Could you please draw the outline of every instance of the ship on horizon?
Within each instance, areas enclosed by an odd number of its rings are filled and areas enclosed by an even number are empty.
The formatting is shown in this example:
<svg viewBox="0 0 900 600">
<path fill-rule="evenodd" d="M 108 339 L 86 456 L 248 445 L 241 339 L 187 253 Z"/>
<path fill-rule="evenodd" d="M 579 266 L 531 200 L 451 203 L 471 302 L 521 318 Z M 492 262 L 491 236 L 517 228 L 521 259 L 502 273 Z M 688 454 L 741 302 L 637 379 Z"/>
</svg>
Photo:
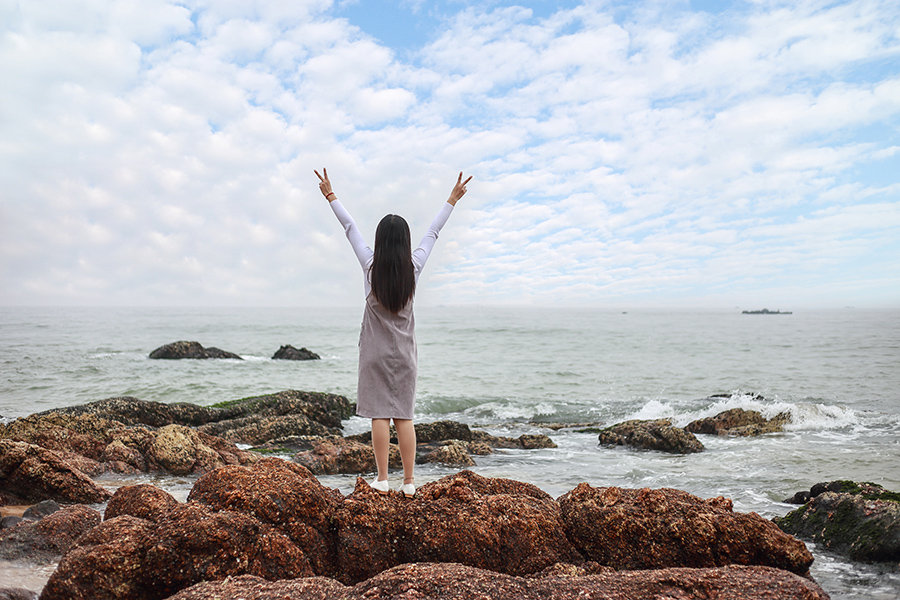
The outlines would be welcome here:
<svg viewBox="0 0 900 600">
<path fill-rule="evenodd" d="M 743 310 L 741 314 L 761 314 L 765 315 L 776 314 L 792 314 L 792 311 L 782 311 L 778 310 L 772 311 L 766 308 L 759 310 Z"/>
</svg>

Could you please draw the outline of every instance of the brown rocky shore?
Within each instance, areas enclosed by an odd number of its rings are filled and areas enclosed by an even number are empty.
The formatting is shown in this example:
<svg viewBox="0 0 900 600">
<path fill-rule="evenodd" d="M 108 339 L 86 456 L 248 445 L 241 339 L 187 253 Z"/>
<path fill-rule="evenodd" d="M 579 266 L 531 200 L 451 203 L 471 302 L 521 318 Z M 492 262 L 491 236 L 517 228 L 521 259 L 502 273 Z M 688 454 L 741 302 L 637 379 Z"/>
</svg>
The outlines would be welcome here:
<svg viewBox="0 0 900 600">
<path fill-rule="evenodd" d="M 41 599 L 289 598 L 607 598 L 786 598 L 820 599 L 829 597 L 808 576 L 813 557 L 802 542 L 758 514 L 734 512 L 728 498 L 704 499 L 679 490 L 596 487 L 583 483 L 556 499 L 528 482 L 482 477 L 467 469 L 423 485 L 411 500 L 395 492 L 378 495 L 361 478 L 349 495 L 321 485 L 316 474 L 371 472 L 374 468 L 366 434 L 342 437 L 340 422 L 352 413 L 352 405 L 340 396 L 291 390 L 209 406 L 151 403 L 132 398 L 116 398 L 32 415 L 0 426 L 0 503 L 16 506 L 51 499 L 67 506 L 43 517 L 7 517 L 0 529 L 0 558 L 59 564 L 40 595 Z M 548 436 L 499 437 L 453 421 L 417 424 L 418 461 L 470 467 L 473 456 L 513 448 L 521 450 L 555 447 Z M 91 478 L 107 473 L 162 473 L 197 476 L 185 503 L 164 490 L 149 484 L 123 486 L 112 494 Z M 33 593 L 0 587 L 0 598 L 33 598 Z M 292 460 L 265 456 L 271 451 Z"/>
</svg>

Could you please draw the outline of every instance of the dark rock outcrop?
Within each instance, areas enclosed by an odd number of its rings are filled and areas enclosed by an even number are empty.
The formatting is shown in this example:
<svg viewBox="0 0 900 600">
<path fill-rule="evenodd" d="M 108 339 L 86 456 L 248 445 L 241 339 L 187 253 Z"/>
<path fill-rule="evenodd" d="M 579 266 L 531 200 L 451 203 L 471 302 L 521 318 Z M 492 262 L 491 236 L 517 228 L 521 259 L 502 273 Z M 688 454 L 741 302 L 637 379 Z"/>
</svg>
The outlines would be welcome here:
<svg viewBox="0 0 900 600">
<path fill-rule="evenodd" d="M 456 440 L 449 440 L 436 445 L 432 444 L 419 444 L 417 448 L 417 455 L 416 462 L 421 464 L 436 463 L 458 468 L 463 468 L 475 465 L 475 461 L 471 457 L 468 451 L 467 445 L 463 442 Z"/>
<path fill-rule="evenodd" d="M 35 520 L 39 520 L 56 512 L 61 508 L 57 502 L 51 499 L 48 499 L 31 506 L 24 510 L 22 515 L 23 519 Z"/>
<path fill-rule="evenodd" d="M 156 522 L 125 515 L 104 522 L 79 538 L 76 544 L 62 559 L 39 597 L 43 600 L 108 600 L 126 598 L 133 600 L 160 600 L 201 581 L 225 579 L 229 575 L 249 574 L 272 580 L 305 577 L 313 574 L 306 555 L 283 533 L 249 515 L 228 511 L 214 511 L 207 507 L 189 503 L 175 506 Z"/>
<path fill-rule="evenodd" d="M 298 349 L 291 345 L 283 345 L 275 353 L 272 357 L 272 359 L 289 360 L 319 360 L 320 356 L 316 353 L 311 351 L 304 347 Z"/>
<path fill-rule="evenodd" d="M 802 542 L 781 531 L 771 522 L 754 513 L 733 513 L 731 501 L 721 497 L 705 500 L 676 489 L 655 489 L 595 488 L 584 482 L 558 500 L 568 537 L 586 559 L 619 569 L 647 569 L 677 567 L 712 567 L 733 564 L 772 566 L 803 575 L 807 573 L 813 557 Z"/>
<path fill-rule="evenodd" d="M 683 600 L 777 600 L 828 600 L 828 595 L 812 581 L 788 572 L 766 567 L 729 566 L 709 569 L 678 568 L 627 572 L 604 570 L 593 572 L 568 568 L 552 569 L 533 577 L 518 577 L 458 564 L 407 564 L 393 568 L 352 587 L 344 586 L 330 579 L 314 578 L 269 582 L 257 577 L 246 576 L 199 584 L 175 595 L 169 600 L 205 600 L 211 598 L 241 598 L 245 600 L 281 600 L 285 598 L 304 598 L 312 600 L 396 600 L 400 599 L 433 600 L 455 600 L 459 598 L 489 598 L 493 600 L 544 600 L 548 598 L 562 600 L 588 598 L 608 600 L 633 600 L 639 598 L 669 598 Z"/>
<path fill-rule="evenodd" d="M 197 480 L 187 500 L 200 503 L 214 510 L 228 510 L 249 514 L 283 532 L 308 556 L 314 572 L 321 575 L 333 575 L 336 562 L 333 536 L 331 530 L 331 518 L 342 498 L 340 493 L 322 486 L 310 471 L 299 465 L 275 458 L 264 459 L 250 467 L 226 467 L 207 474 Z"/>
<path fill-rule="evenodd" d="M 345 473 L 371 473 L 377 470 L 374 456 L 371 446 L 353 439 L 335 436 L 295 439 L 291 445 L 302 449 L 294 455 L 292 460 L 308 469 L 314 474 L 319 475 Z M 398 447 L 394 444 L 389 445 L 389 468 L 401 468 L 401 459 Z"/>
<path fill-rule="evenodd" d="M 330 428 L 302 414 L 290 414 L 270 416 L 249 416 L 212 422 L 199 426 L 198 431 L 221 437 L 231 442 L 255 445 L 268 443 L 277 445 L 292 437 L 301 436 L 322 436 L 336 434 L 339 430 L 335 428 Z"/>
<path fill-rule="evenodd" d="M 176 341 L 157 348 L 150 353 L 149 358 L 154 359 L 232 359 L 243 360 L 239 355 L 213 347 L 204 348 L 199 342 L 193 341 Z"/>
<path fill-rule="evenodd" d="M 604 445 L 624 445 L 640 449 L 655 450 L 672 453 L 681 454 L 700 452 L 704 450 L 703 444 L 691 433 L 672 425 L 671 419 L 658 419 L 656 420 L 636 420 L 626 421 L 601 430 L 599 436 L 600 443 Z"/>
<path fill-rule="evenodd" d="M 877 497 L 888 498 L 899 495 L 892 492 L 870 493 L 840 493 L 825 491 L 815 495 L 808 503 L 783 517 L 774 519 L 775 523 L 786 532 L 808 538 L 834 551 L 843 553 L 855 560 L 875 562 L 900 562 L 900 501 L 892 499 L 877 499 Z"/>
<path fill-rule="evenodd" d="M 810 500 L 826 492 L 831 492 L 845 494 L 859 495 L 866 499 L 875 500 L 892 500 L 900 503 L 900 493 L 890 491 L 879 485 L 871 482 L 855 482 L 851 480 L 836 480 L 829 482 L 821 482 L 813 485 L 809 491 L 799 491 L 791 497 L 784 500 L 784 502 L 794 504 L 804 504 Z"/>
<path fill-rule="evenodd" d="M 34 600 L 37 598 L 37 594 L 24 588 L 18 588 L 0 587 L 0 600 Z"/>
<path fill-rule="evenodd" d="M 106 521 L 122 515 L 127 515 L 156 522 L 180 503 L 166 491 L 150 484 L 140 484 L 120 487 L 113 495 L 107 504 L 104 515 Z"/>
<path fill-rule="evenodd" d="M 783 431 L 785 424 L 790 423 L 791 418 L 789 413 L 783 412 L 770 419 L 765 418 L 757 411 L 734 408 L 722 412 L 714 416 L 700 419 L 693 421 L 686 426 L 685 430 L 692 433 L 711 434 L 725 436 L 754 436 Z"/>
<path fill-rule="evenodd" d="M 37 521 L 24 520 L 14 527 L 0 531 L 0 560 L 27 560 L 34 563 L 48 563 L 57 559 L 69 549 L 80 535 L 98 525 L 101 520 L 99 512 L 83 505 L 72 505 L 57 511 Z"/>
<path fill-rule="evenodd" d="M 92 504 L 102 502 L 110 497 L 110 493 L 96 484 L 57 452 L 28 443 L 6 439 L 0 439 L 0 491 L 6 496 L 28 502 L 37 502 L 48 499 L 54 499 L 68 502 Z"/>
</svg>

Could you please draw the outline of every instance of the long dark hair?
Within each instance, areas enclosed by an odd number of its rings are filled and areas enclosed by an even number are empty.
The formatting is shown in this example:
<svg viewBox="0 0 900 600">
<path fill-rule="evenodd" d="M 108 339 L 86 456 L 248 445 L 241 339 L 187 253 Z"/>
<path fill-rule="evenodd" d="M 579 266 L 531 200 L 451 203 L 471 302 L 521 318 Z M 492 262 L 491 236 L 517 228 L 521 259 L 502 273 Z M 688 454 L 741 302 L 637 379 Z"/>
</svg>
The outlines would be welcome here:
<svg viewBox="0 0 900 600">
<path fill-rule="evenodd" d="M 373 261 L 370 268 L 370 279 L 372 292 L 379 303 L 393 313 L 399 312 L 413 296 L 415 289 L 415 279 L 411 253 L 410 232 L 407 222 L 401 216 L 389 214 L 382 219 L 376 229 Z"/>
</svg>

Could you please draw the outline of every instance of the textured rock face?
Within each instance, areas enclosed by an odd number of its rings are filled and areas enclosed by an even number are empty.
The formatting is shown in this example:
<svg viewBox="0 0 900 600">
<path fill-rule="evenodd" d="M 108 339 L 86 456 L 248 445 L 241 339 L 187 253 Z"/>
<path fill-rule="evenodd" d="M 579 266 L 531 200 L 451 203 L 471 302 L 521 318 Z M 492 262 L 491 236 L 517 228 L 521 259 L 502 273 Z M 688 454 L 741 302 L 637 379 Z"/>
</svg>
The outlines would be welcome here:
<svg viewBox="0 0 900 600">
<path fill-rule="evenodd" d="M 407 564 L 392 569 L 352 587 L 346 587 L 328 579 L 316 578 L 288 581 L 269 582 L 255 577 L 240 577 L 220 582 L 199 584 L 174 596 L 170 600 L 204 600 L 214 598 L 242 598 L 246 600 L 282 600 L 286 598 L 307 598 L 313 600 L 394 600 L 398 599 L 435 600 L 456 600 L 462 598 L 504 600 L 584 599 L 627 600 L 646 598 L 689 600 L 827 600 L 828 596 L 815 583 L 793 574 L 771 568 L 734 566 L 710 569 L 673 569 L 626 572 L 607 571 L 587 574 L 568 574 L 564 568 L 529 578 L 506 575 L 457 564 Z"/>
<path fill-rule="evenodd" d="M 271 458 L 262 460 L 251 467 L 228 467 L 214 471 L 200 478 L 195 484 L 188 499 L 205 505 L 215 510 L 230 510 L 253 515 L 259 520 L 276 528 L 288 536 L 309 558 L 316 574 L 333 575 L 336 562 L 333 536 L 331 532 L 331 518 L 342 498 L 340 494 L 321 485 L 309 471 L 301 466 L 278 459 Z"/>
<path fill-rule="evenodd" d="M 154 359 L 199 359 L 222 358 L 242 360 L 239 355 L 219 349 L 215 347 L 204 348 L 199 342 L 193 341 L 176 341 L 157 348 L 150 353 L 149 358 Z"/>
<path fill-rule="evenodd" d="M 866 499 L 875 500 L 892 500 L 900 503 L 900 493 L 890 491 L 879 485 L 869 482 L 855 482 L 851 480 L 836 480 L 836 481 L 816 483 L 807 491 L 799 491 L 790 498 L 785 499 L 784 503 L 803 504 L 825 492 L 831 492 L 845 494 L 859 495 Z"/>
<path fill-rule="evenodd" d="M 122 515 L 127 515 L 156 522 L 178 504 L 177 500 L 167 492 L 150 484 L 141 484 L 130 486 L 123 486 L 116 491 L 108 503 L 104 515 L 106 521 Z"/>
<path fill-rule="evenodd" d="M 25 588 L 12 588 L 2 587 L 0 590 L 0 600 L 34 600 L 38 596 Z"/>
<path fill-rule="evenodd" d="M 229 511 L 214 511 L 198 504 L 177 505 L 155 523 L 126 515 L 106 521 L 80 538 L 75 546 L 63 558 L 42 592 L 41 600 L 99 600 L 128 598 L 132 600 L 160 600 L 201 581 L 223 579 L 230 575 L 251 574 L 267 579 L 290 579 L 313 575 L 306 556 L 288 537 L 251 516 Z"/>
<path fill-rule="evenodd" d="M 900 562 L 900 501 L 872 499 L 863 494 L 824 492 L 817 495 L 805 505 L 781 518 L 774 519 L 777 525 L 786 532 L 809 538 L 835 551 L 845 553 L 855 560 L 870 561 Z"/>
<path fill-rule="evenodd" d="M 790 413 L 780 413 L 771 419 L 767 419 L 757 411 L 735 408 L 720 413 L 714 416 L 693 421 L 686 426 L 685 430 L 692 433 L 738 436 L 754 436 L 763 434 L 783 431 L 784 425 L 790 422 Z"/>
<path fill-rule="evenodd" d="M 299 350 L 291 345 L 283 345 L 275 353 L 272 357 L 272 359 L 290 360 L 316 360 L 320 359 L 320 356 L 304 347 L 300 348 Z"/>
<path fill-rule="evenodd" d="M 599 437 L 600 443 L 606 445 L 624 445 L 642 449 L 655 450 L 680 454 L 699 452 L 704 450 L 702 443 L 692 434 L 678 427 L 674 427 L 669 419 L 660 419 L 656 420 L 635 420 L 623 422 L 601 430 Z"/>
<path fill-rule="evenodd" d="M 464 442 L 454 440 L 450 440 L 430 449 L 426 446 L 420 445 L 417 449 L 419 453 L 416 460 L 417 463 L 438 463 L 459 468 L 474 466 L 475 462 L 469 454 L 467 447 Z"/>
<path fill-rule="evenodd" d="M 35 502 L 51 498 L 71 502 L 92 504 L 102 502 L 109 498 L 110 493 L 96 484 L 57 452 L 31 444 L 0 438 L 0 491 L 8 496 L 29 502 Z"/>
<path fill-rule="evenodd" d="M 336 433 L 340 430 L 327 427 L 303 414 L 291 414 L 264 417 L 254 416 L 249 416 L 208 423 L 199 427 L 198 431 L 223 438 L 231 442 L 258 445 L 269 443 L 277 444 L 285 439 L 297 436 L 323 436 Z"/>
<path fill-rule="evenodd" d="M 334 436 L 308 441 L 310 449 L 300 451 L 292 457 L 294 461 L 318 475 L 344 473 L 367 473 L 376 471 L 376 465 L 374 456 L 371 446 L 352 439 Z M 390 444 L 389 449 L 389 467 L 394 468 L 400 468 L 401 460 L 399 449 L 395 444 Z"/>
<path fill-rule="evenodd" d="M 80 535 L 100 524 L 100 512 L 83 505 L 74 505 L 59 510 L 37 521 L 22 521 L 16 527 L 0 531 L 0 560 L 26 560 L 37 563 L 51 562 L 66 552 Z"/>
<path fill-rule="evenodd" d="M 704 500 L 680 490 L 668 489 L 652 489 L 597 488 L 583 483 L 558 500 L 568 536 L 585 558 L 618 569 L 648 569 L 674 567 L 711 567 L 733 564 L 772 566 L 805 575 L 814 559 L 802 542 L 782 532 L 771 522 L 754 513 L 732 513 L 731 501 L 723 498 Z"/>
</svg>

